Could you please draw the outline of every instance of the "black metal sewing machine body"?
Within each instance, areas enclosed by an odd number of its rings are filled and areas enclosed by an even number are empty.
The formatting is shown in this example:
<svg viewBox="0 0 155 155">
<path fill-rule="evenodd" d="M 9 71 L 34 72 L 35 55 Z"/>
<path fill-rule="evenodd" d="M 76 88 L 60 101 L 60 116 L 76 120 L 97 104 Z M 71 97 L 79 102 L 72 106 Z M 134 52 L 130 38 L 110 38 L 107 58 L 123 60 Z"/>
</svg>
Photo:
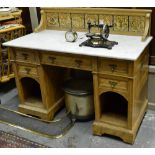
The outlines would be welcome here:
<svg viewBox="0 0 155 155">
<path fill-rule="evenodd" d="M 88 38 L 90 39 L 88 39 L 79 45 L 80 47 L 83 46 L 87 46 L 97 48 L 105 48 L 112 49 L 113 46 L 118 44 L 118 42 L 113 41 L 109 41 L 107 38 L 109 37 L 110 29 L 111 26 L 112 28 L 112 25 L 108 26 L 107 24 L 99 23 L 101 24 L 96 24 L 96 23 L 95 21 L 93 25 L 89 20 L 88 22 L 88 33 L 86 33 L 86 37 Z M 100 33 L 91 33 L 91 28 L 93 27 L 97 27 L 100 31 Z"/>
</svg>

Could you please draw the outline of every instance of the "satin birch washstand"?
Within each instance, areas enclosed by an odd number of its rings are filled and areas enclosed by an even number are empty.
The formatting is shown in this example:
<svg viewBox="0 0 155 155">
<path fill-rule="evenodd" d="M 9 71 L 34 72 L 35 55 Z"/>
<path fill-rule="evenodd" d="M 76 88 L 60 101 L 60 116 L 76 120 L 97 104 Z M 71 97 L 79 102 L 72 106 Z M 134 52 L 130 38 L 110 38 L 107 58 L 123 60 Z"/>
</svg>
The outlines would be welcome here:
<svg viewBox="0 0 155 155">
<path fill-rule="evenodd" d="M 68 76 L 69 70 L 74 69 L 88 71 L 92 73 L 94 92 L 95 120 L 92 127 L 93 133 L 95 135 L 109 134 L 120 137 L 124 141 L 132 144 L 134 141 L 139 127 L 147 108 L 148 101 L 147 94 L 148 64 L 148 46 L 152 38 L 150 35 L 151 10 L 138 9 L 88 8 L 41 8 L 41 21 L 39 26 L 34 33 L 25 36 L 3 44 L 5 46 L 11 47 L 10 48 L 20 101 L 19 107 L 19 111 L 28 114 L 40 117 L 42 119 L 48 120 L 53 119 L 55 113 L 64 103 L 64 94 L 61 88 L 62 84 Z M 119 43 L 115 46 L 110 50 L 103 48 L 79 47 L 79 44 L 86 40 L 85 34 L 87 31 L 87 20 L 99 22 L 101 20 L 110 25 L 112 23 L 111 33 L 108 39 L 113 40 Z M 78 38 L 76 42 L 72 43 L 66 42 L 65 37 L 65 32 L 71 28 L 78 33 Z"/>
</svg>

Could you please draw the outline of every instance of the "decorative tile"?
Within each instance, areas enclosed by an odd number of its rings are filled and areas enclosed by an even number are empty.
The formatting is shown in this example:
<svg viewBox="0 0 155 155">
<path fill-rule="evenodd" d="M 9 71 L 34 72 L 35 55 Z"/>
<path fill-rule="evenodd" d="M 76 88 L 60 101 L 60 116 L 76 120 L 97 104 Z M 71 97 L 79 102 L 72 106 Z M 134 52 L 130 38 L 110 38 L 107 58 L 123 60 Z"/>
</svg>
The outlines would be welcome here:
<svg viewBox="0 0 155 155">
<path fill-rule="evenodd" d="M 109 25 L 113 25 L 113 16 L 111 15 L 99 15 L 99 22 L 102 21 L 104 22 L 102 23 Z M 113 30 L 113 27 L 111 27 L 110 30 Z"/>
<path fill-rule="evenodd" d="M 59 27 L 58 13 L 47 13 L 47 26 L 49 26 L 52 27 L 50 26 L 55 27 Z"/>
<path fill-rule="evenodd" d="M 60 13 L 59 16 L 60 27 L 65 28 L 71 28 L 71 18 L 69 13 Z"/>
<path fill-rule="evenodd" d="M 72 28 L 83 29 L 84 29 L 84 14 L 73 14 L 71 15 L 72 21 Z"/>
<path fill-rule="evenodd" d="M 114 16 L 114 31 L 121 31 L 119 32 L 123 31 L 127 32 L 128 30 L 128 16 Z"/>
<path fill-rule="evenodd" d="M 145 17 L 135 16 L 129 16 L 129 31 L 132 32 L 144 32 L 145 24 Z"/>
<path fill-rule="evenodd" d="M 98 15 L 86 14 L 85 17 L 85 28 L 87 28 L 88 27 L 87 22 L 90 20 L 91 23 L 93 24 L 97 23 L 95 24 L 98 24 Z"/>
<path fill-rule="evenodd" d="M 99 15 L 99 21 L 103 21 L 105 24 L 109 25 L 113 25 L 113 16 L 111 15 Z"/>
</svg>

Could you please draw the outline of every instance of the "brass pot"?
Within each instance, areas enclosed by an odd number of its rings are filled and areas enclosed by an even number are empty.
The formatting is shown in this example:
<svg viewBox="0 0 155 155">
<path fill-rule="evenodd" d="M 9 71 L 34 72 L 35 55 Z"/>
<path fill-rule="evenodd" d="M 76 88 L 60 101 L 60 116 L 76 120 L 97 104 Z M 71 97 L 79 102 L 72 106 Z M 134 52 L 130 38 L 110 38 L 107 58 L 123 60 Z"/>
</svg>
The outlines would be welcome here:
<svg viewBox="0 0 155 155">
<path fill-rule="evenodd" d="M 93 118 L 94 116 L 94 110 L 93 95 L 93 91 L 92 83 L 90 80 L 86 79 L 72 79 L 68 81 L 67 81 L 64 86 L 65 96 L 65 102 L 67 111 L 71 112 L 71 115 L 75 118 L 79 120 L 89 120 Z"/>
</svg>

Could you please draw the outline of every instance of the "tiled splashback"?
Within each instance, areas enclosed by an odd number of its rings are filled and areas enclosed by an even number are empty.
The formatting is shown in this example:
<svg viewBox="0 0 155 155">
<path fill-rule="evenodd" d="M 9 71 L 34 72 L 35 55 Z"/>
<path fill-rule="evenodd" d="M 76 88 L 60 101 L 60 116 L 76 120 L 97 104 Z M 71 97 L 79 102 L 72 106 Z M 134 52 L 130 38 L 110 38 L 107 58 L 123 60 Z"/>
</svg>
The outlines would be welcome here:
<svg viewBox="0 0 155 155">
<path fill-rule="evenodd" d="M 145 25 L 145 15 L 135 15 L 137 14 L 131 15 L 125 15 L 109 14 L 104 13 L 96 14 L 95 12 L 90 14 L 89 11 L 85 13 L 79 13 L 81 12 L 74 13 L 70 10 L 69 9 L 67 13 L 65 9 L 65 12 L 61 11 L 62 12 L 47 12 L 46 15 L 47 29 L 68 29 L 73 28 L 71 29 L 82 31 L 86 31 L 87 29 L 87 23 L 89 19 L 92 23 L 95 22 L 97 24 L 101 21 L 109 25 L 113 25 L 112 29 L 111 27 L 111 32 L 116 33 L 124 32 L 127 33 L 135 33 L 139 35 L 143 34 L 144 33 Z"/>
</svg>

